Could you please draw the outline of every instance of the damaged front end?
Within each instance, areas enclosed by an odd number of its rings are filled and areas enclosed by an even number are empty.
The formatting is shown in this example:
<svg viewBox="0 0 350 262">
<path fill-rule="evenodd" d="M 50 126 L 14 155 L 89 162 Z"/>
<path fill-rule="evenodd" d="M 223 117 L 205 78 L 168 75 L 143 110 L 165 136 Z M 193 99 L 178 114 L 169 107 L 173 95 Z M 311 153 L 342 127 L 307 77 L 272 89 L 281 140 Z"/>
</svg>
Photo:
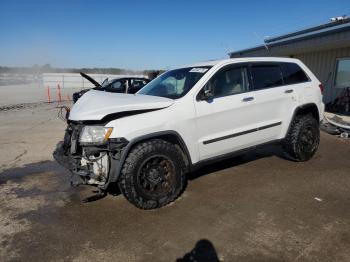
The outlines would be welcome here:
<svg viewBox="0 0 350 262">
<path fill-rule="evenodd" d="M 89 134 L 89 129 L 96 130 L 102 129 L 105 127 L 100 127 L 88 126 L 78 122 L 69 122 L 65 133 L 64 140 L 57 144 L 57 147 L 53 154 L 53 156 L 57 162 L 69 170 L 72 174 L 71 184 L 75 186 L 83 184 L 86 185 L 93 185 L 103 190 L 105 190 L 110 182 L 114 182 L 116 166 L 119 161 L 123 148 L 129 143 L 125 138 L 111 138 L 104 136 L 102 141 L 91 141 Z"/>
</svg>

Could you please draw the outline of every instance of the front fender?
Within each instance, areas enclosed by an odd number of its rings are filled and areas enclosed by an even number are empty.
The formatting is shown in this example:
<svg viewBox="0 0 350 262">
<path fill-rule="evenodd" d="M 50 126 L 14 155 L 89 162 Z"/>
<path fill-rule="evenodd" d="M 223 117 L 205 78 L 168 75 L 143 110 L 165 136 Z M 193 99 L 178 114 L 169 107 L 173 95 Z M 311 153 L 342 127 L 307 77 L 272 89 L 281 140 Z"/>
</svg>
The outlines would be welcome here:
<svg viewBox="0 0 350 262">
<path fill-rule="evenodd" d="M 185 143 L 180 134 L 175 131 L 171 130 L 156 132 L 141 136 L 135 138 L 130 141 L 121 151 L 120 157 L 112 159 L 114 162 L 114 170 L 110 172 L 109 180 L 106 186 L 110 183 L 118 181 L 124 163 L 129 153 L 134 146 L 139 143 L 148 140 L 157 138 L 167 140 L 171 137 L 176 138 L 176 142 L 181 148 L 188 166 L 192 166 L 191 156 Z"/>
</svg>

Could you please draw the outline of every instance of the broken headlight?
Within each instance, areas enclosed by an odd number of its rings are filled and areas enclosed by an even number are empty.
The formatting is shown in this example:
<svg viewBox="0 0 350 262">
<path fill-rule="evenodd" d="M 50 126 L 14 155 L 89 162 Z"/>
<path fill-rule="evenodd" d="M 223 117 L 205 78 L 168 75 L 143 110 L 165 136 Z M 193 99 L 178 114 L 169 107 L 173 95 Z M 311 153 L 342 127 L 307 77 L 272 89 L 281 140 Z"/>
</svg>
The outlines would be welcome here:
<svg viewBox="0 0 350 262">
<path fill-rule="evenodd" d="M 111 134 L 113 129 L 112 127 L 94 126 L 84 126 L 82 130 L 79 138 L 79 142 L 82 143 L 88 143 L 86 144 L 92 143 L 96 144 L 95 143 L 99 144 L 107 142 L 108 139 Z"/>
</svg>

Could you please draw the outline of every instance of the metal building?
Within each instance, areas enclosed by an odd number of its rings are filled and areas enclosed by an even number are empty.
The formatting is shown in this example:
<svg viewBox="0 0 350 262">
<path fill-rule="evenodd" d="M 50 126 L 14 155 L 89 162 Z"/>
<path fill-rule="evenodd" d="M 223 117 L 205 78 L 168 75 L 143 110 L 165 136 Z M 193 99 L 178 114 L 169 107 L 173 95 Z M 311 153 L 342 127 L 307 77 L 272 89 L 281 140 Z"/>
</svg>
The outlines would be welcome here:
<svg viewBox="0 0 350 262">
<path fill-rule="evenodd" d="M 314 73 L 323 84 L 325 88 L 324 99 L 326 103 L 334 100 L 345 88 L 350 87 L 350 18 L 344 17 L 332 18 L 331 22 L 318 26 L 267 39 L 265 40 L 263 45 L 230 53 L 230 58 L 253 56 L 274 56 L 293 57 L 302 60 Z"/>
</svg>

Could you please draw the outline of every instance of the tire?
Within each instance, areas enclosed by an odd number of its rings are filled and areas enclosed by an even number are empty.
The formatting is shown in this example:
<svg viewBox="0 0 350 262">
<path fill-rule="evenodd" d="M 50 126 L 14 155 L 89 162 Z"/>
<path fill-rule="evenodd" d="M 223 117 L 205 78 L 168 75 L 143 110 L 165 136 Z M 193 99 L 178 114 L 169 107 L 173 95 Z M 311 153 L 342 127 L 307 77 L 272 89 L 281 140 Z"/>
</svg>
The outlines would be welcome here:
<svg viewBox="0 0 350 262">
<path fill-rule="evenodd" d="M 319 124 L 317 120 L 310 114 L 304 115 L 297 115 L 293 120 L 286 136 L 283 142 L 283 148 L 286 153 L 295 161 L 306 161 L 312 158 L 318 148 L 320 139 L 320 133 Z"/>
<path fill-rule="evenodd" d="M 160 139 L 155 139 L 146 142 L 140 143 L 131 150 L 124 163 L 119 181 L 119 188 L 128 201 L 137 207 L 143 209 L 155 209 L 167 205 L 176 199 L 182 192 L 185 186 L 186 181 L 185 172 L 185 163 L 182 155 L 180 151 L 175 145 Z"/>
</svg>

